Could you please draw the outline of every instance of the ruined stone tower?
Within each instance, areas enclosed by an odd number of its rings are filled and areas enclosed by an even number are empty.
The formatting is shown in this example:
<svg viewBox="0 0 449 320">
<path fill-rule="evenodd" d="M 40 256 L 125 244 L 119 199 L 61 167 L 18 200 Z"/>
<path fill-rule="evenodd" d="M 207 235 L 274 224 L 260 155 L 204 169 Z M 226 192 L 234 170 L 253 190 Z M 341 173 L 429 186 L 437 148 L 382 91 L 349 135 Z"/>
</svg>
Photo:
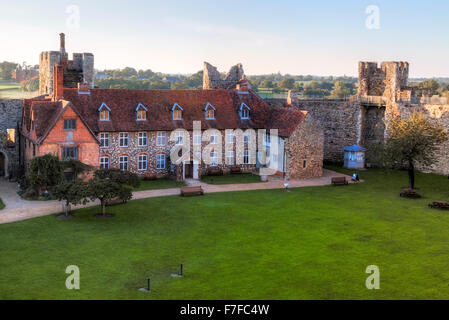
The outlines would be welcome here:
<svg viewBox="0 0 449 320">
<path fill-rule="evenodd" d="M 382 62 L 379 68 L 377 62 L 359 62 L 359 85 L 358 96 L 382 96 L 388 101 L 394 102 L 400 100 L 400 91 L 407 88 L 408 77 L 409 73 L 409 62 Z"/>
<path fill-rule="evenodd" d="M 237 64 L 232 67 L 224 77 L 218 72 L 217 68 L 213 66 L 207 62 L 204 62 L 203 75 L 203 90 L 212 89 L 231 89 L 236 87 L 237 83 L 241 80 L 245 78 L 242 64 Z"/>
<path fill-rule="evenodd" d="M 90 88 L 93 88 L 94 84 L 94 56 L 90 53 L 73 53 L 73 57 L 72 60 L 68 60 L 68 54 L 65 49 L 65 37 L 64 33 L 60 33 L 60 51 L 47 51 L 40 54 L 39 72 L 40 84 L 39 92 L 41 95 L 45 94 L 49 94 L 53 92 L 53 72 L 55 64 L 61 64 L 64 68 L 64 87 L 71 88 L 76 88 L 78 83 L 87 83 Z"/>
</svg>

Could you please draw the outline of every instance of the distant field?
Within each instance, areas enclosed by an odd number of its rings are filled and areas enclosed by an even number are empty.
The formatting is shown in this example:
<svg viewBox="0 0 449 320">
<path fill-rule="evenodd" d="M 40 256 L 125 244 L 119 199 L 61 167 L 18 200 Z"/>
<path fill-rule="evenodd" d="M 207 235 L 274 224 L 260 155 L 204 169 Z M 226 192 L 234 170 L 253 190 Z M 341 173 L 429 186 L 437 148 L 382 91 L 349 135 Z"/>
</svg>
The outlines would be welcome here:
<svg viewBox="0 0 449 320">
<path fill-rule="evenodd" d="M 2 81 L 0 79 L 0 98 L 13 99 L 30 98 L 38 95 L 38 92 L 27 92 L 22 90 L 20 85 L 21 84 L 17 83 Z"/>
</svg>

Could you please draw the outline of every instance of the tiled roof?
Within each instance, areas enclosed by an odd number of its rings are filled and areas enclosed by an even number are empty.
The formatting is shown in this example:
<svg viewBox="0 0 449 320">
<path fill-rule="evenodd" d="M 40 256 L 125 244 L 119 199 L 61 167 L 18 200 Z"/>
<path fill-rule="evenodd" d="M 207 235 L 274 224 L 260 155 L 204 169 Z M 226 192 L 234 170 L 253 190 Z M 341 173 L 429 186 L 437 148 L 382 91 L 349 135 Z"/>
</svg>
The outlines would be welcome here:
<svg viewBox="0 0 449 320">
<path fill-rule="evenodd" d="M 189 130 L 193 129 L 193 121 L 201 121 L 202 129 L 214 128 L 219 129 L 231 129 L 242 128 L 267 129 L 278 128 L 280 136 L 289 136 L 304 118 L 304 114 L 299 111 L 272 107 L 251 90 L 249 94 L 240 94 L 235 90 L 133 90 L 111 89 L 91 89 L 89 94 L 79 94 L 77 89 L 65 88 L 63 96 L 81 116 L 90 129 L 95 133 L 103 131 L 109 132 L 171 130 L 182 128 Z M 24 104 L 24 122 L 23 129 L 26 134 L 29 130 L 30 114 L 30 109 L 39 110 L 35 113 L 36 127 L 39 136 L 44 135 L 48 126 L 52 127 L 59 114 L 57 110 L 63 109 L 60 103 L 40 98 L 35 100 L 26 100 Z M 140 102 L 148 109 L 147 120 L 136 121 L 136 108 Z M 98 110 L 104 102 L 110 109 L 110 121 L 100 121 Z M 171 110 L 175 102 L 183 108 L 182 120 L 172 120 Z M 250 120 L 241 120 L 239 114 L 240 107 L 243 102 L 250 107 Z M 209 102 L 215 109 L 215 120 L 206 120 L 204 111 Z"/>
</svg>

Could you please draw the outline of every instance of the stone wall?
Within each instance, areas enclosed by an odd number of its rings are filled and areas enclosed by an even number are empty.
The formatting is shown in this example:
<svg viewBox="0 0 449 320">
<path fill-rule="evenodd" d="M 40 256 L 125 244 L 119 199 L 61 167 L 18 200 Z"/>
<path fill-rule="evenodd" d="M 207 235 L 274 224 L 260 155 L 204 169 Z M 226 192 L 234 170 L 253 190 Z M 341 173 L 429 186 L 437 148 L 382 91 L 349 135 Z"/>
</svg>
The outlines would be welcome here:
<svg viewBox="0 0 449 320">
<path fill-rule="evenodd" d="M 0 170 L 4 176 L 14 176 L 18 173 L 20 160 L 20 125 L 22 113 L 22 100 L 16 99 L 0 99 L 0 155 L 2 158 L 3 168 L 0 168 Z M 7 129 L 15 129 L 15 144 L 7 144 Z"/>
<path fill-rule="evenodd" d="M 360 104 L 358 102 L 345 100 L 339 100 L 299 100 L 295 106 L 290 106 L 302 110 L 308 111 L 310 117 L 316 121 L 317 125 L 323 129 L 324 133 L 324 160 L 335 162 L 343 162 L 344 157 L 344 153 L 343 149 L 347 146 L 361 143 L 362 111 Z"/>
<path fill-rule="evenodd" d="M 286 179 L 301 179 L 322 176 L 323 170 L 323 162 L 324 136 L 323 131 L 318 124 L 314 121 L 310 115 L 307 115 L 305 120 L 299 125 L 290 137 L 289 137 L 285 146 L 285 151 L 287 156 L 286 165 Z"/>
<path fill-rule="evenodd" d="M 204 62 L 203 73 L 203 90 L 214 89 L 233 89 L 239 81 L 245 77 L 242 64 L 237 64 L 231 67 L 231 68 L 225 76 L 223 76 L 218 72 L 217 68 L 206 62 Z"/>
</svg>

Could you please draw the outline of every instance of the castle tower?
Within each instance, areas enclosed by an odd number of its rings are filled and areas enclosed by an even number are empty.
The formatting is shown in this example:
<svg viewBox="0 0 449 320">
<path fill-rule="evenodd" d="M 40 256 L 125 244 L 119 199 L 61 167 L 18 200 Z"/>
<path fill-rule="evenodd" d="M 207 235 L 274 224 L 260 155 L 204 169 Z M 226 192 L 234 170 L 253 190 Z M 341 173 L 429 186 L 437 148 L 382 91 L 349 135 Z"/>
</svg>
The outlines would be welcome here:
<svg viewBox="0 0 449 320">
<path fill-rule="evenodd" d="M 232 67 L 224 77 L 218 72 L 217 68 L 206 62 L 204 62 L 203 75 L 203 90 L 214 89 L 230 89 L 235 88 L 238 82 L 245 77 L 242 64 L 237 64 Z"/>
<path fill-rule="evenodd" d="M 73 57 L 72 60 L 68 60 L 68 54 L 65 47 L 65 33 L 60 33 L 60 47 L 59 51 L 48 51 L 40 53 L 39 70 L 39 75 L 40 85 L 39 94 L 43 95 L 52 93 L 54 88 L 53 79 L 53 75 L 54 67 L 58 64 L 62 65 L 64 69 L 64 87 L 69 88 L 77 88 L 79 83 L 87 83 L 90 88 L 94 88 L 94 56 L 90 53 L 73 53 Z"/>
</svg>

